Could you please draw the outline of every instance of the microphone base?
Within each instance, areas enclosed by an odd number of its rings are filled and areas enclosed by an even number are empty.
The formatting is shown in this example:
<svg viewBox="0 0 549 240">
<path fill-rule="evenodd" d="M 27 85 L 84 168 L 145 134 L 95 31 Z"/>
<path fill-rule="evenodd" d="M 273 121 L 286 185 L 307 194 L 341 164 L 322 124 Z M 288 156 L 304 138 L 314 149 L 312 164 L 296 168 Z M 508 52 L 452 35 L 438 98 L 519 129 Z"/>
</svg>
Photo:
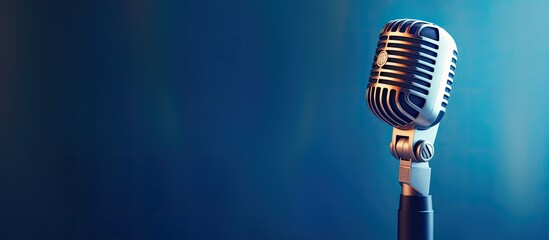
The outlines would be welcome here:
<svg viewBox="0 0 549 240">
<path fill-rule="evenodd" d="M 400 195 L 400 205 L 398 213 L 398 240 L 434 240 L 434 214 L 431 195 L 425 196 L 412 196 Z"/>
</svg>

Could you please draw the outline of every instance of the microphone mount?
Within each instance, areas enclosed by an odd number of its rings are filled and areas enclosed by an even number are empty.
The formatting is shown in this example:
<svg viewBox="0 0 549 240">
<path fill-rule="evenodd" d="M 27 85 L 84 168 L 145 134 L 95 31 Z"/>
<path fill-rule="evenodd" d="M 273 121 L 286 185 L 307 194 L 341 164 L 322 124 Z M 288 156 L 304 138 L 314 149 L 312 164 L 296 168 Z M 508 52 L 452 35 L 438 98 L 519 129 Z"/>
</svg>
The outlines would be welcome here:
<svg viewBox="0 0 549 240">
<path fill-rule="evenodd" d="M 393 135 L 390 147 L 391 152 L 394 157 L 399 160 L 399 175 L 398 177 L 403 189 L 402 195 L 411 195 L 428 196 L 429 194 L 431 169 L 428 162 L 434 155 L 434 144 L 439 125 L 438 122 L 437 124 L 427 129 L 414 129 L 406 130 L 397 128 L 393 128 Z"/>
</svg>

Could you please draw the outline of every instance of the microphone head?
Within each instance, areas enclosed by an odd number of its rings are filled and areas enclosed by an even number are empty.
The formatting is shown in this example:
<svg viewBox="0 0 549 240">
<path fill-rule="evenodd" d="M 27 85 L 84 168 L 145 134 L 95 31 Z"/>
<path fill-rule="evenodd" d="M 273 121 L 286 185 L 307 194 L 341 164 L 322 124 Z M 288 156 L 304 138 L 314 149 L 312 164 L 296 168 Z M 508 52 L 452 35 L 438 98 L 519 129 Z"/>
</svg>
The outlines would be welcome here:
<svg viewBox="0 0 549 240">
<path fill-rule="evenodd" d="M 457 60 L 457 47 L 453 38 L 443 28 L 428 22 L 412 19 L 396 19 L 388 22 L 382 29 L 380 34 L 376 52 L 366 92 L 366 97 L 369 108 L 378 118 L 396 128 L 403 129 L 427 129 L 439 123 L 445 112 L 450 96 Z"/>
</svg>

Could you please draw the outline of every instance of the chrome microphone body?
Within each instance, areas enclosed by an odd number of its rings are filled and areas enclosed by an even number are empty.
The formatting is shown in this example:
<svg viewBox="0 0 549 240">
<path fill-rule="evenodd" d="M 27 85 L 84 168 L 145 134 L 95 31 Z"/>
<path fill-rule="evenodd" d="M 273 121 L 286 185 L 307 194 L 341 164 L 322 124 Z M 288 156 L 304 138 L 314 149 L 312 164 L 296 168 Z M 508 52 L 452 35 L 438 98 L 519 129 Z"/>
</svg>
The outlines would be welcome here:
<svg viewBox="0 0 549 240">
<path fill-rule="evenodd" d="M 455 42 L 448 32 L 436 25 L 428 22 L 412 19 L 399 19 L 388 22 L 382 29 L 379 39 L 366 93 L 367 104 L 372 113 L 380 119 L 393 127 L 393 134 L 390 149 L 394 157 L 400 160 L 399 175 L 399 181 L 403 186 L 403 194 L 408 194 L 425 196 L 429 195 L 430 175 L 430 168 L 428 162 L 434 155 L 434 144 L 439 124 L 446 111 L 454 78 L 457 60 L 457 47 Z"/>
</svg>

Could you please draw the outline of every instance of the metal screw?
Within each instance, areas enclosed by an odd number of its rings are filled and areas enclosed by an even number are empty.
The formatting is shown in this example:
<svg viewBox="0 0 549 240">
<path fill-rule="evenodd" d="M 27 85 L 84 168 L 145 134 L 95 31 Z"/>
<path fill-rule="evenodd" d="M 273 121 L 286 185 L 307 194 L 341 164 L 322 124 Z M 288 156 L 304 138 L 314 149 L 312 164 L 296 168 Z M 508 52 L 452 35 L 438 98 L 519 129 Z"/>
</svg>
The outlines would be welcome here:
<svg viewBox="0 0 549 240">
<path fill-rule="evenodd" d="M 434 155 L 434 147 L 432 143 L 428 141 L 419 141 L 416 146 L 415 152 L 416 158 L 417 160 L 426 162 L 427 161 L 431 160 Z"/>
</svg>

